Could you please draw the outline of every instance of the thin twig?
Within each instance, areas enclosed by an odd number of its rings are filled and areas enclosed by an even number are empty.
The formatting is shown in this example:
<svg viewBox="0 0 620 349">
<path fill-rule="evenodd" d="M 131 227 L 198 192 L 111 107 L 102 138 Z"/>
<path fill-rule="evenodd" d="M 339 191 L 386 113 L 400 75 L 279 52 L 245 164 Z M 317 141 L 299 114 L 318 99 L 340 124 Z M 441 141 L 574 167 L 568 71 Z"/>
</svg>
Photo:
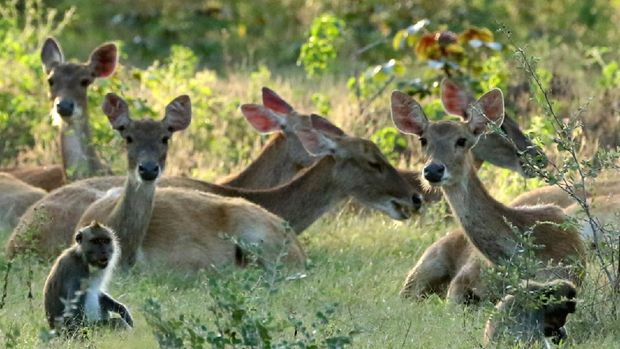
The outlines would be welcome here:
<svg viewBox="0 0 620 349">
<path fill-rule="evenodd" d="M 9 275 L 12 268 L 13 260 L 12 258 L 11 260 L 9 260 L 6 267 L 6 271 L 4 277 L 3 289 L 2 296 L 0 300 L 0 309 L 3 309 L 6 303 L 6 299 L 8 294 L 8 289 Z"/>
</svg>

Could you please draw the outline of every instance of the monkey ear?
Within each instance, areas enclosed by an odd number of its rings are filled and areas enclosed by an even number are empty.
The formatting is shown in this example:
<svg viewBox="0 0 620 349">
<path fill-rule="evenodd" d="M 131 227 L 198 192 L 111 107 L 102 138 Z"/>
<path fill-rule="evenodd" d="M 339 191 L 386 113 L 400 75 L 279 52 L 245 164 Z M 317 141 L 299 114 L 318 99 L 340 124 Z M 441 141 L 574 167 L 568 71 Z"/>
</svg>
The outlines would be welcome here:
<svg viewBox="0 0 620 349">
<path fill-rule="evenodd" d="M 80 231 L 78 231 L 75 236 L 75 239 L 76 243 L 80 244 L 82 241 L 82 232 Z"/>
</svg>

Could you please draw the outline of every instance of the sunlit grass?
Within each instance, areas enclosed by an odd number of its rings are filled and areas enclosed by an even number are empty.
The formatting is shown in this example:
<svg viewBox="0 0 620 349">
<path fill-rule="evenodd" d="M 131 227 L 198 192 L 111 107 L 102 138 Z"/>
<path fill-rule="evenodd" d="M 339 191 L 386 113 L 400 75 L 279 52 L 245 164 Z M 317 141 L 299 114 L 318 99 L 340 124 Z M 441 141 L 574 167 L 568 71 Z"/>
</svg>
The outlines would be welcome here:
<svg viewBox="0 0 620 349">
<path fill-rule="evenodd" d="M 331 304 L 337 304 L 336 312 L 328 325 L 329 331 L 356 332 L 353 343 L 355 348 L 473 348 L 479 346 L 485 321 L 493 305 L 487 304 L 477 307 L 465 307 L 450 304 L 435 296 L 420 302 L 402 301 L 397 294 L 406 274 L 426 247 L 454 225 L 447 220 L 436 219 L 442 214 L 442 207 L 432 207 L 429 211 L 406 222 L 395 222 L 380 214 L 364 211 L 356 215 L 349 212 L 329 214 L 303 234 L 302 241 L 310 259 L 305 279 L 277 282 L 274 286 L 276 293 L 259 287 L 252 294 L 252 303 L 260 313 L 270 313 L 280 320 L 291 314 L 308 322 L 312 321 L 316 312 Z M 129 333 L 113 333 L 99 329 L 91 335 L 90 342 L 98 348 L 152 348 L 158 345 L 144 317 L 143 306 L 147 299 L 154 298 L 161 303 L 166 317 L 173 318 L 181 314 L 197 316 L 209 326 L 213 320 L 213 314 L 207 310 L 213 301 L 209 293 L 208 278 L 234 278 L 240 280 L 257 270 L 243 270 L 220 276 L 204 271 L 183 272 L 141 265 L 128 273 L 118 273 L 110 285 L 110 293 L 128 306 L 135 317 L 135 329 Z M 0 344 L 8 346 L 6 331 L 13 331 L 18 349 L 42 346 L 39 336 L 47 329 L 42 304 L 42 287 L 50 265 L 43 263 L 33 263 L 33 300 L 28 300 L 28 263 L 19 262 L 14 264 L 9 286 L 6 307 L 0 311 Z M 581 320 L 583 315 L 579 312 L 570 318 L 568 328 L 571 333 L 588 334 L 588 338 L 570 337 L 575 348 L 616 348 L 620 336 L 618 324 L 600 322 L 601 328 L 593 328 Z M 55 340 L 43 346 L 55 348 L 83 348 L 85 343 Z M 282 336 L 293 337 L 293 332 Z"/>
</svg>

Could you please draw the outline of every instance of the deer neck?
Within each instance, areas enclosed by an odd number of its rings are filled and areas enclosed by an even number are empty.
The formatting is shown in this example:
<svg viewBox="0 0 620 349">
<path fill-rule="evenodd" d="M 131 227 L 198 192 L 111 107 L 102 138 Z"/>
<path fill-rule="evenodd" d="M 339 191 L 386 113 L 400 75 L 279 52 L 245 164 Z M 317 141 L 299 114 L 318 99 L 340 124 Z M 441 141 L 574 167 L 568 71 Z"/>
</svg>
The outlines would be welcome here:
<svg viewBox="0 0 620 349">
<path fill-rule="evenodd" d="M 325 213 L 331 209 L 348 196 L 347 188 L 343 187 L 336 179 L 337 174 L 335 170 L 336 161 L 330 155 L 321 159 L 315 164 L 297 175 L 288 183 L 269 190 L 258 190 L 248 192 L 248 198 L 288 221 L 295 232 L 299 234 L 307 228 Z"/>
<path fill-rule="evenodd" d="M 67 177 L 73 180 L 81 179 L 93 176 L 104 167 L 102 165 L 91 143 L 91 133 L 90 129 L 87 102 L 84 100 L 77 103 L 77 107 L 82 114 L 80 117 L 75 118 L 68 123 L 62 122 L 60 137 L 61 137 L 61 147 L 63 163 Z"/>
<path fill-rule="evenodd" d="M 515 253 L 517 245 L 513 230 L 505 221 L 514 221 L 514 212 L 493 198 L 484 187 L 476 173 L 475 166 L 469 161 L 469 170 L 463 181 L 450 185 L 442 186 L 442 190 L 449 203 L 451 208 L 471 241 L 482 253 L 495 263 L 499 263 L 503 259 L 507 259 Z"/>
<path fill-rule="evenodd" d="M 193 181 L 193 188 L 225 196 L 241 197 L 257 204 L 286 220 L 298 235 L 302 232 L 322 215 L 348 196 L 349 189 L 337 181 L 338 175 L 335 170 L 335 160 L 331 157 L 324 157 L 312 166 L 302 171 L 289 182 L 271 189 L 252 189 L 236 188 L 228 186 L 216 185 L 206 182 Z"/>
<path fill-rule="evenodd" d="M 295 165 L 294 159 L 289 159 L 286 136 L 281 132 L 274 134 L 257 157 L 249 166 L 239 173 L 230 177 L 225 178 L 219 182 L 220 184 L 240 188 L 271 188 L 288 180 L 293 177 L 298 170 Z"/>
<path fill-rule="evenodd" d="M 121 241 L 121 246 L 141 246 L 151 218 L 154 204 L 154 198 L 156 185 L 155 181 L 141 181 L 137 179 L 135 174 L 129 173 L 125 182 L 123 190 L 107 220 L 109 225 L 116 231 L 118 236 Z M 133 265 L 136 259 L 136 255 L 129 255 L 123 251 L 120 258 L 120 264 L 125 266 L 129 265 Z M 133 248 L 135 252 L 139 248 Z"/>
</svg>

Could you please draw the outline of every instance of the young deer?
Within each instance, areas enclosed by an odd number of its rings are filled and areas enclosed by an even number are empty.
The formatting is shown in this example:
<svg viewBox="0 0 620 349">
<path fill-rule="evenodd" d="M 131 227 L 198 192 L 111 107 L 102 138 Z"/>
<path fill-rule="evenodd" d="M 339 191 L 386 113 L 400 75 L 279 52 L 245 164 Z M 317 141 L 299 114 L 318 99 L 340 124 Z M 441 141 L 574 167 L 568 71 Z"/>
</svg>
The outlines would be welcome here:
<svg viewBox="0 0 620 349">
<path fill-rule="evenodd" d="M 502 91 L 495 89 L 485 94 L 468 108 L 469 119 L 462 123 L 450 121 L 429 122 L 418 103 L 404 93 L 395 90 L 392 95 L 392 116 L 395 124 L 402 132 L 418 135 L 428 160 L 424 170 L 424 177 L 430 185 L 440 187 L 453 212 L 457 217 L 469 241 L 492 263 L 503 263 L 515 254 L 519 244 L 511 225 L 521 230 L 533 229 L 534 243 L 543 247 L 536 251 L 536 256 L 544 262 L 554 263 L 555 267 L 539 271 L 537 277 L 567 278 L 578 282 L 582 274 L 574 269 L 585 263 L 583 242 L 575 230 L 558 227 L 567 219 L 559 207 L 550 205 L 542 206 L 510 208 L 498 202 L 490 196 L 478 178 L 470 151 L 485 131 L 489 120 L 501 125 L 504 114 Z M 443 259 L 430 260 L 430 273 L 434 273 L 434 269 L 445 269 Z M 401 293 L 406 296 L 412 294 L 409 279 Z M 453 288 L 466 288 L 470 285 L 451 284 Z"/>
<path fill-rule="evenodd" d="M 111 190 L 102 198 L 96 201 L 87 208 L 78 224 L 79 228 L 94 220 L 100 222 L 113 229 L 118 236 L 121 249 L 120 265 L 124 267 L 132 266 L 135 262 L 150 220 L 153 208 L 156 181 L 160 176 L 165 166 L 169 140 L 174 132 L 182 131 L 189 126 L 191 119 L 191 100 L 185 95 L 175 98 L 166 108 L 165 116 L 161 122 L 148 119 L 140 120 L 132 120 L 129 115 L 128 105 L 122 98 L 109 92 L 105 98 L 102 108 L 112 126 L 126 141 L 127 159 L 128 163 L 127 174 L 123 190 Z"/>
</svg>

